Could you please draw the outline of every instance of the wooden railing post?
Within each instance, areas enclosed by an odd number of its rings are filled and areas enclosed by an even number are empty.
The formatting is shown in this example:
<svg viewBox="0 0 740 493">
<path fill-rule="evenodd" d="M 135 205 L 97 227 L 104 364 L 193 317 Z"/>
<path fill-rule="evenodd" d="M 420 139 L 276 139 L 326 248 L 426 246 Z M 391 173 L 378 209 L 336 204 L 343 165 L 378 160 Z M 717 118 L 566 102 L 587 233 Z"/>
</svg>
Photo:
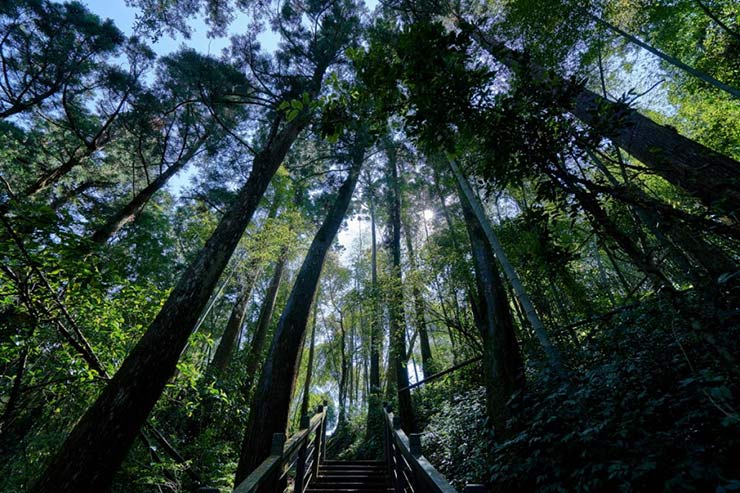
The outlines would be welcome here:
<svg viewBox="0 0 740 493">
<path fill-rule="evenodd" d="M 403 493 L 405 490 L 403 468 L 404 459 L 402 452 L 395 442 L 394 437 L 397 431 L 401 429 L 401 424 L 400 417 L 394 414 L 392 420 L 391 439 L 391 443 L 393 455 L 394 481 L 394 486 L 397 493 Z"/>
<path fill-rule="evenodd" d="M 413 433 L 408 435 L 409 439 L 409 448 L 412 455 L 417 458 L 423 455 L 422 450 L 421 439 L 421 435 L 417 433 Z"/>
<path fill-rule="evenodd" d="M 321 460 L 321 445 L 323 440 L 323 436 L 322 432 L 323 428 L 323 421 L 325 421 L 324 407 L 322 405 L 318 405 L 317 413 L 322 414 L 322 421 L 316 429 L 315 432 L 312 469 L 314 478 L 318 477 Z"/>
<path fill-rule="evenodd" d="M 294 491 L 297 493 L 302 493 L 305 488 L 304 480 L 305 480 L 307 452 L 308 442 L 308 436 L 300 448 L 296 465 L 296 473 Z M 310 417 L 306 415 L 302 415 L 300 423 L 300 430 L 307 430 L 310 425 Z"/>
<path fill-rule="evenodd" d="M 387 414 L 390 410 L 387 402 L 383 402 L 382 407 L 383 413 L 383 417 L 384 449 L 384 457 L 386 464 L 386 469 L 391 476 L 394 477 L 394 472 L 392 460 L 392 453 L 391 442 L 392 438 L 390 432 L 387 422 Z"/>
<path fill-rule="evenodd" d="M 322 436 L 322 441 L 321 446 L 322 444 L 321 456 L 322 462 L 326 456 L 326 420 L 324 415 L 324 419 L 322 419 L 321 427 L 322 431 L 321 430 Z M 328 410 L 328 401 L 324 400 L 323 403 L 323 410 Z"/>
<path fill-rule="evenodd" d="M 259 486 L 258 491 L 261 493 L 269 493 L 283 490 L 280 488 L 279 479 L 282 471 L 278 468 L 271 476 L 266 478 L 264 482 Z M 282 456 L 286 440 L 286 435 L 283 433 L 274 433 L 272 437 L 270 452 L 270 456 Z"/>
<path fill-rule="evenodd" d="M 412 456 L 416 459 L 420 458 L 423 454 L 421 440 L 421 435 L 417 433 L 413 433 L 408 435 L 409 441 L 409 450 Z M 416 468 L 412 468 L 411 477 L 410 479 L 413 481 L 413 485 L 411 485 L 415 491 L 422 487 L 423 479 L 419 477 Z"/>
</svg>

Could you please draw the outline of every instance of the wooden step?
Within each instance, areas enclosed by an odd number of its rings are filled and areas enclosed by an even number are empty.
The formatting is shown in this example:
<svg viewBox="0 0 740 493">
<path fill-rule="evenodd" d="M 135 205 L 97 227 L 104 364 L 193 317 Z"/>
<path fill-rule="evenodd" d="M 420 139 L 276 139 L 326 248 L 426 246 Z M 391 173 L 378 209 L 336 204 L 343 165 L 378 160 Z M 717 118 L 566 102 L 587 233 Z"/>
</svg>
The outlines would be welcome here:
<svg viewBox="0 0 740 493">
<path fill-rule="evenodd" d="M 334 493 L 338 492 L 361 493 L 388 493 L 393 491 L 386 469 L 385 463 L 377 461 L 339 461 L 334 460 L 323 462 L 319 468 L 319 474 L 309 482 L 306 493 Z"/>
<path fill-rule="evenodd" d="M 394 492 L 394 489 L 392 487 L 380 489 L 374 488 L 348 488 L 326 489 L 310 487 L 306 490 L 306 493 L 334 493 L 339 492 L 362 493 L 385 493 Z"/>
<path fill-rule="evenodd" d="M 390 479 L 385 475 L 375 475 L 371 476 L 354 474 L 352 475 L 320 475 L 314 479 L 315 482 L 322 483 L 352 482 L 363 482 L 369 484 L 387 483 Z"/>
<path fill-rule="evenodd" d="M 310 487 L 306 490 L 306 493 L 334 493 L 338 492 L 361 493 L 390 493 L 395 491 L 392 487 L 379 489 L 377 488 L 367 488 L 363 487 L 355 488 L 347 488 L 343 487 L 334 489 L 334 488 L 329 489 Z"/>
</svg>

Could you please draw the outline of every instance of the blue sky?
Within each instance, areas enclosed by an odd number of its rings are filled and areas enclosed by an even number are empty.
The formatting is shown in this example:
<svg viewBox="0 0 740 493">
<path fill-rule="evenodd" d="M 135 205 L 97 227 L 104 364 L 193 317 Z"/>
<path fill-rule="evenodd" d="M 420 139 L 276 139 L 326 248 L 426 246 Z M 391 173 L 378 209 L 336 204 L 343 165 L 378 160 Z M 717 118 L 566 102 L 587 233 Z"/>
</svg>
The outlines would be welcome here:
<svg viewBox="0 0 740 493">
<path fill-rule="evenodd" d="M 203 53 L 218 56 L 224 48 L 228 47 L 230 43 L 229 36 L 248 24 L 248 19 L 246 15 L 240 15 L 232 24 L 229 35 L 217 38 L 211 38 L 207 36 L 208 28 L 203 18 L 195 18 L 191 20 L 190 25 L 193 31 L 189 39 L 179 36 L 174 38 L 166 34 L 162 36 L 154 43 L 147 39 L 147 44 L 160 56 L 166 55 L 186 46 Z M 127 35 L 133 35 L 138 9 L 133 7 L 127 6 L 125 0 L 82 0 L 89 10 L 102 18 L 112 19 L 118 28 Z M 191 164 L 168 181 L 167 189 L 176 195 L 180 195 L 188 185 L 196 170 Z M 274 51 L 277 46 L 278 37 L 269 30 L 258 35 L 263 50 Z"/>
<path fill-rule="evenodd" d="M 216 38 L 207 38 L 208 29 L 203 18 L 195 18 L 190 21 L 193 31 L 190 40 L 180 36 L 173 38 L 165 34 L 155 43 L 147 40 L 152 49 L 159 55 L 165 55 L 174 51 L 184 45 L 206 54 L 218 55 L 222 49 L 228 46 L 230 42 L 228 37 Z M 134 34 L 134 26 L 138 9 L 133 7 L 127 6 L 125 0 L 82 0 L 89 10 L 102 18 L 109 18 L 113 20 L 118 28 L 128 35 Z M 268 30 L 258 37 L 264 50 L 274 51 L 277 44 L 277 36 Z M 246 25 L 248 18 L 244 15 L 240 15 L 231 26 L 231 33 L 237 33 L 240 26 Z"/>
</svg>

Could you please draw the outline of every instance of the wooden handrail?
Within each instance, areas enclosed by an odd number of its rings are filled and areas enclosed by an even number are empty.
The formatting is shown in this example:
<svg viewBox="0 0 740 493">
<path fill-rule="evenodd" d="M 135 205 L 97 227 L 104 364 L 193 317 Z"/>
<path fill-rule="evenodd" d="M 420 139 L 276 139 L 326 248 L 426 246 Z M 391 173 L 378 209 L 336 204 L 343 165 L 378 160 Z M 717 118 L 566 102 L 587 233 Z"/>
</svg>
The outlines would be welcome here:
<svg viewBox="0 0 740 493">
<path fill-rule="evenodd" d="M 274 433 L 270 454 L 258 467 L 233 490 L 234 493 L 255 493 L 265 491 L 277 491 L 281 482 L 294 465 L 296 466 L 295 489 L 296 493 L 302 493 L 305 489 L 307 483 L 306 478 L 315 473 L 319 464 L 323 461 L 326 424 L 326 413 L 325 406 L 319 406 L 319 410 L 310 420 L 305 415 L 301 421 L 301 430 L 295 433 L 287 442 L 283 433 Z M 312 467 L 307 471 L 306 465 L 310 462 Z M 311 444 L 314 448 L 308 453 Z M 315 438 L 311 439 L 312 434 Z"/>
<path fill-rule="evenodd" d="M 384 410 L 386 434 L 386 461 L 397 492 L 412 490 L 416 492 L 441 493 L 457 493 L 456 489 L 444 478 L 422 454 L 420 435 L 416 434 L 407 435 L 400 427 L 400 421 L 387 406 Z"/>
<path fill-rule="evenodd" d="M 385 438 L 385 457 L 388 469 L 396 493 L 408 492 L 429 493 L 459 493 L 434 467 L 424 456 L 422 452 L 421 435 L 413 433 L 408 435 L 400 428 L 400 419 L 394 415 L 390 407 L 384 404 Z M 484 493 L 488 490 L 482 485 L 467 485 L 462 493 Z"/>
<path fill-rule="evenodd" d="M 458 370 L 469 365 L 482 360 L 482 355 L 467 360 L 460 363 L 449 368 L 431 375 L 422 380 L 409 385 L 405 387 L 399 389 L 399 393 L 400 392 L 413 389 L 450 373 Z"/>
</svg>

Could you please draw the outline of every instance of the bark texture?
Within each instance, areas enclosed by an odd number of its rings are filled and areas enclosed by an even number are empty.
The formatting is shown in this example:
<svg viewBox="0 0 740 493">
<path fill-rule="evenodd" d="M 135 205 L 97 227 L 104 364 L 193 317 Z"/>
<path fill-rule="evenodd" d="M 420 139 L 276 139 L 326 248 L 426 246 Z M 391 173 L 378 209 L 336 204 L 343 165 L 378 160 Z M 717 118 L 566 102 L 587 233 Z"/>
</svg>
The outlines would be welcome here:
<svg viewBox="0 0 740 493">
<path fill-rule="evenodd" d="M 409 381 L 407 363 L 406 336 L 401 269 L 401 207 L 400 186 L 398 174 L 396 153 L 392 143 L 387 146 L 389 192 L 391 196 L 389 202 L 389 210 L 391 233 L 390 247 L 392 259 L 392 275 L 394 288 L 389 297 L 389 335 L 390 339 L 389 364 L 395 371 L 395 389 L 397 394 L 401 424 L 406 433 L 411 433 L 415 431 L 415 420 L 409 387 Z"/>
<path fill-rule="evenodd" d="M 269 455 L 271 441 L 274 433 L 284 433 L 288 422 L 291 397 L 298 367 L 298 358 L 312 303 L 313 296 L 318 284 L 325 257 L 342 222 L 352 197 L 364 156 L 364 148 L 359 159 L 355 158 L 346 180 L 339 189 L 336 200 L 313 240 L 298 275 L 279 322 L 250 407 L 250 414 L 236 474 L 237 485 Z"/>
<path fill-rule="evenodd" d="M 180 279 L 155 319 L 98 398 L 76 425 L 33 488 L 34 491 L 61 493 L 83 491 L 104 491 L 110 485 L 113 475 L 124 459 L 138 432 L 173 374 L 182 351 L 222 272 L 251 219 L 270 181 L 299 133 L 308 122 L 308 115 L 302 115 L 278 130 L 276 125 L 266 147 L 255 156 L 251 174 L 210 238 Z"/>
<path fill-rule="evenodd" d="M 261 307 L 254 333 L 249 345 L 249 353 L 247 357 L 245 372 L 247 376 L 243 386 L 244 394 L 249 400 L 251 398 L 254 382 L 257 379 L 259 366 L 262 359 L 263 350 L 265 343 L 277 296 L 281 283 L 286 262 L 287 255 L 283 253 L 275 266 L 274 273 L 266 292 Z"/>
<path fill-rule="evenodd" d="M 195 145 L 144 188 L 137 193 L 134 198 L 111 217 L 99 228 L 95 232 L 91 238 L 94 243 L 101 244 L 105 243 L 123 228 L 127 224 L 135 220 L 155 193 L 162 189 L 167 182 L 172 177 L 185 167 L 199 151 L 201 144 L 206 139 L 202 138 L 199 143 Z"/>
<path fill-rule="evenodd" d="M 576 96 L 570 112 L 585 124 L 599 127 L 603 125 L 603 115 L 608 114 L 612 120 L 617 120 L 621 123 L 605 136 L 667 181 L 691 194 L 712 209 L 732 217 L 737 221 L 737 215 L 740 211 L 740 163 L 678 133 L 674 128 L 661 125 L 625 105 L 610 101 L 583 86 Z M 477 30 L 462 20 L 459 25 L 471 31 L 474 39 L 495 58 L 510 68 L 523 68 L 540 76 L 545 73 L 544 69 L 533 65 L 524 54 L 512 49 Z"/>
<path fill-rule="evenodd" d="M 461 204 L 471 246 L 477 287 L 477 308 L 474 312 L 475 321 L 481 336 L 483 348 L 483 374 L 486 390 L 486 405 L 489 422 L 499 434 L 504 431 L 506 420 L 505 406 L 513 394 L 524 386 L 524 365 L 511 314 L 509 301 L 496 263 L 496 259 L 487 241 L 485 233 L 472 209 L 465 198 L 461 196 Z"/>
<path fill-rule="evenodd" d="M 212 374 L 219 376 L 223 374 L 227 369 L 234 353 L 245 317 L 251 295 L 258 273 L 253 270 L 255 266 L 248 270 L 244 280 L 241 284 L 239 293 L 233 307 L 221 338 L 213 358 L 210 365 Z"/>
</svg>

